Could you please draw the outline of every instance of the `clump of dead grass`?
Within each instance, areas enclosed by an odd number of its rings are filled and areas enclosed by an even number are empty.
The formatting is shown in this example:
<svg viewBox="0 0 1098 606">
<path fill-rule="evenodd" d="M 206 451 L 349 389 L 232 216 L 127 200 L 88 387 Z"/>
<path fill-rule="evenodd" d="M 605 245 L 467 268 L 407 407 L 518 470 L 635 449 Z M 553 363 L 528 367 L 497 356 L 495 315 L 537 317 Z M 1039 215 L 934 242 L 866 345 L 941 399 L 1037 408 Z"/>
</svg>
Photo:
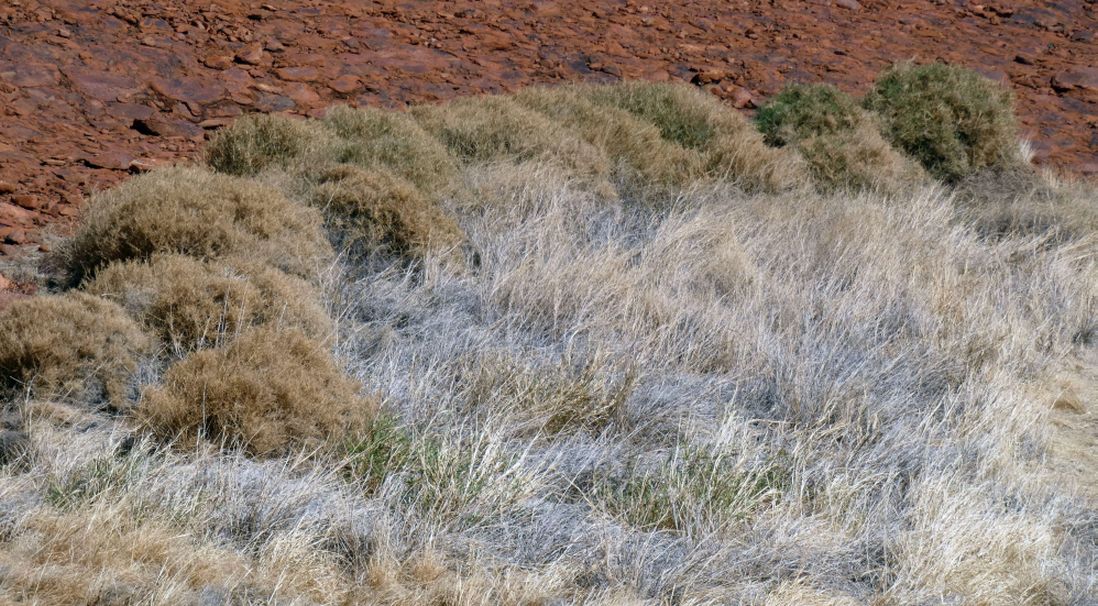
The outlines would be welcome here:
<svg viewBox="0 0 1098 606">
<path fill-rule="evenodd" d="M 97 401 L 104 398 L 112 405 L 119 406 L 127 399 L 129 382 L 142 356 L 150 353 L 152 341 L 121 307 L 106 300 L 83 293 L 73 292 L 60 295 L 46 295 L 16 300 L 0 311 L 0 379 L 6 389 L 29 388 L 37 397 Z"/>
<path fill-rule="evenodd" d="M 874 117 L 860 107 L 852 97 L 829 85 L 790 85 L 761 108 L 756 117 L 756 122 L 768 143 L 777 147 L 792 146 L 804 157 L 818 187 L 824 190 L 877 188 L 894 192 L 923 178 L 923 172 L 917 165 L 891 147 L 880 134 Z"/>
<path fill-rule="evenodd" d="M 885 136 L 897 147 L 915 158 L 935 177 L 952 182 L 985 168 L 1006 167 L 1021 162 L 1018 144 L 1018 127 L 1013 111 L 1013 98 L 1009 89 L 966 68 L 943 64 L 915 65 L 911 63 L 900 63 L 883 72 L 864 100 L 865 106 L 881 117 Z"/>
<path fill-rule="evenodd" d="M 436 137 L 455 155 L 466 163 L 484 163 L 497 162 L 520 163 L 533 160 L 553 162 L 565 167 L 582 179 L 597 183 L 603 182 L 610 172 L 609 159 L 598 149 L 536 111 L 524 107 L 513 99 L 505 96 L 485 96 L 458 100 L 442 105 L 426 105 L 413 108 L 412 114 L 424 129 Z"/>
<path fill-rule="evenodd" d="M 205 259 L 237 254 L 264 261 L 296 275 L 307 276 L 333 254 L 322 229 L 322 220 L 317 211 L 293 204 L 277 191 L 246 179 L 213 174 L 198 168 L 172 167 L 137 177 L 94 198 L 76 234 L 64 247 L 63 256 L 73 285 L 94 275 L 96 271 L 110 262 L 147 258 L 155 253 L 178 253 Z"/>
<path fill-rule="evenodd" d="M 445 146 L 419 126 L 413 117 L 407 113 L 370 108 L 353 109 L 341 106 L 329 111 L 323 119 L 323 124 L 345 141 L 340 147 L 336 160 L 369 169 L 384 168 L 409 181 L 431 198 L 437 198 L 451 190 L 457 177 L 457 164 Z"/>
<path fill-rule="evenodd" d="M 704 156 L 704 173 L 711 178 L 734 182 L 748 190 L 773 192 L 797 188 L 805 182 L 804 168 L 795 154 L 766 145 L 761 135 L 748 120 L 710 94 L 689 85 L 661 83 L 626 82 L 616 85 L 587 88 L 586 96 L 594 102 L 623 109 L 656 126 L 664 139 L 688 149 L 696 150 Z"/>
<path fill-rule="evenodd" d="M 83 290 L 119 303 L 135 318 L 154 331 L 177 353 L 221 344 L 250 326 L 265 324 L 296 328 L 313 338 L 323 339 L 331 334 L 332 326 L 315 287 L 304 280 L 257 262 L 236 258 L 219 261 L 203 261 L 176 254 L 157 254 L 147 261 L 138 260 L 112 264 L 100 271 Z"/>
<path fill-rule="evenodd" d="M 205 148 L 205 159 L 208 165 L 218 172 L 241 176 L 253 175 L 270 166 L 284 165 L 307 153 L 311 147 L 320 142 L 322 138 L 319 132 L 303 121 L 272 114 L 249 114 L 238 119 L 231 126 L 221 130 L 214 136 Z"/>
<path fill-rule="evenodd" d="M 455 220 L 411 182 L 381 167 L 368 169 L 351 166 L 339 166 L 323 171 L 310 193 L 310 203 L 324 212 L 328 225 L 340 247 L 359 254 L 376 250 L 421 259 L 430 251 L 453 251 L 463 243 L 465 236 Z"/>
<path fill-rule="evenodd" d="M 162 386 L 149 388 L 142 395 L 136 411 L 139 419 L 155 434 L 183 445 L 193 444 L 200 438 L 237 446 L 256 456 L 275 456 L 300 447 L 316 447 L 361 429 L 376 409 L 376 402 L 358 395 L 358 385 L 346 377 L 324 346 L 296 330 L 260 325 L 250 329 L 224 347 L 195 352 L 173 366 L 165 374 Z"/>
</svg>

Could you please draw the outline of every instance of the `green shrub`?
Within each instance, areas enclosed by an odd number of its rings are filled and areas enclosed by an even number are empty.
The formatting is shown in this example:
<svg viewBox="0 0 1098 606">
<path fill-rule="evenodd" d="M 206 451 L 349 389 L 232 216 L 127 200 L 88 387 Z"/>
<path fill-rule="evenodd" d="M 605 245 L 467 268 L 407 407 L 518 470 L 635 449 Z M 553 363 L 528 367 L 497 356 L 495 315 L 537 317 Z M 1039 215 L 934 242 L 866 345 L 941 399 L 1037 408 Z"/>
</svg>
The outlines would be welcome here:
<svg viewBox="0 0 1098 606">
<path fill-rule="evenodd" d="M 46 295 L 16 300 L 0 310 L 0 381 L 5 389 L 31 388 L 35 396 L 43 398 L 106 399 L 111 405 L 120 406 L 126 398 L 128 382 L 135 371 L 140 357 L 151 352 L 152 339 L 114 303 L 81 292 L 72 292 L 62 295 Z"/>
<path fill-rule="evenodd" d="M 202 261 L 176 254 L 157 254 L 147 261 L 133 261 L 110 264 L 84 287 L 87 292 L 115 301 L 177 351 L 186 351 L 221 344 L 249 326 L 267 324 L 298 328 L 313 338 L 323 339 L 331 333 L 332 326 L 314 287 L 304 280 L 258 263 L 240 259 L 221 261 Z"/>
<path fill-rule="evenodd" d="M 453 187 L 457 177 L 457 165 L 445 146 L 419 126 L 410 114 L 373 108 L 355 109 L 340 106 L 330 110 L 323 120 L 325 125 L 346 142 L 341 147 L 336 161 L 354 164 L 369 169 L 384 168 L 406 179 L 433 198 L 441 197 Z"/>
<path fill-rule="evenodd" d="M 887 191 L 896 191 L 921 179 L 923 174 L 920 168 L 895 150 L 882 137 L 873 116 L 859 106 L 854 99 L 829 85 L 795 85 L 788 86 L 759 110 L 756 121 L 767 142 L 773 146 L 792 146 L 803 156 L 818 187 L 823 190 L 876 188 Z"/>
<path fill-rule="evenodd" d="M 903 62 L 883 72 L 864 101 L 864 105 L 881 116 L 884 135 L 893 145 L 914 157 L 934 176 L 952 182 L 986 167 L 1002 167 L 1021 162 L 1018 147 L 1018 128 L 1012 109 L 1012 94 L 1008 89 L 970 70 L 955 66 L 936 64 L 918 66 Z"/>
<path fill-rule="evenodd" d="M 277 191 L 247 179 L 214 174 L 197 168 L 172 167 L 136 177 L 94 198 L 76 234 L 63 248 L 64 261 L 74 284 L 93 275 L 100 268 L 111 262 L 147 258 L 156 253 L 178 253 L 205 259 L 237 254 L 264 261 L 296 275 L 309 276 L 318 264 L 333 255 L 323 230 L 322 219 L 317 210 L 293 204 Z"/>
<path fill-rule="evenodd" d="M 430 250 L 454 250 L 464 241 L 464 235 L 455 220 L 411 183 L 384 168 L 364 169 L 351 166 L 341 166 L 322 172 L 319 182 L 312 190 L 310 202 L 324 212 L 329 226 L 345 249 L 359 252 L 380 249 L 396 254 L 422 259 Z"/>
<path fill-rule="evenodd" d="M 623 109 L 656 126 L 666 140 L 703 154 L 704 174 L 711 178 L 733 181 L 746 189 L 756 191 L 775 191 L 796 188 L 807 179 L 797 155 L 767 146 L 761 135 L 749 121 L 713 96 L 693 86 L 678 84 L 628 82 L 609 86 L 595 86 L 586 88 L 586 97 L 596 103 Z"/>
<path fill-rule="evenodd" d="M 170 368 L 165 375 L 162 386 L 150 388 L 143 393 L 137 409 L 138 416 L 155 435 L 186 445 L 200 438 L 237 445 L 255 456 L 282 455 L 295 448 L 320 446 L 329 440 L 343 440 L 362 431 L 377 409 L 377 402 L 357 395 L 359 385 L 346 377 L 324 346 L 300 332 L 267 325 L 251 328 L 226 346 L 194 352 Z"/>
<path fill-rule="evenodd" d="M 311 147 L 319 142 L 319 134 L 307 124 L 302 121 L 278 115 L 262 114 L 249 114 L 238 119 L 233 125 L 218 132 L 206 146 L 205 155 L 206 162 L 215 170 L 222 173 L 241 176 L 253 175 L 272 165 L 283 165 L 305 154 Z"/>
<path fill-rule="evenodd" d="M 776 96 L 758 110 L 756 122 L 767 143 L 776 146 L 791 145 L 810 137 L 835 134 L 853 131 L 867 120 L 868 116 L 853 98 L 830 85 L 811 85 L 793 84 L 786 87 Z"/>
</svg>

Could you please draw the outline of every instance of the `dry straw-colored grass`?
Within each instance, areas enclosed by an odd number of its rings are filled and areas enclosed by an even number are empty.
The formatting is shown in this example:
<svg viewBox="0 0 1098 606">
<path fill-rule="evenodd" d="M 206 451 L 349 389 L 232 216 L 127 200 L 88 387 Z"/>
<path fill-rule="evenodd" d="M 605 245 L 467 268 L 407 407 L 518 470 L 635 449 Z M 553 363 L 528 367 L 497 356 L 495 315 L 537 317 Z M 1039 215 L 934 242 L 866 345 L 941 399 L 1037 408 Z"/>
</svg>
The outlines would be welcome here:
<svg viewBox="0 0 1098 606">
<path fill-rule="evenodd" d="M 322 344 L 310 339 L 298 330 L 259 326 L 250 329 L 224 347 L 194 352 L 168 369 L 162 386 L 148 388 L 142 396 L 136 411 L 143 424 L 156 434 L 182 445 L 192 445 L 200 438 L 240 447 L 257 456 L 275 456 L 297 448 L 318 446 L 328 441 L 336 441 L 362 428 L 376 409 L 377 403 L 358 395 L 358 385 L 346 377 Z"/>
<path fill-rule="evenodd" d="M 104 397 L 111 405 L 121 405 L 127 397 L 129 380 L 142 356 L 150 353 L 152 339 L 114 303 L 87 294 L 74 292 L 61 295 L 49 295 L 17 300 L 0 310 L 0 381 L 7 390 L 28 388 L 39 398 L 69 398 L 79 401 L 96 401 Z"/>
<path fill-rule="evenodd" d="M 453 251 L 464 242 L 464 235 L 454 218 L 409 181 L 384 168 L 365 169 L 352 166 L 340 166 L 322 171 L 310 194 L 310 203 L 323 211 L 330 229 L 342 248 L 354 251 L 383 251 L 421 260 L 430 250 Z"/>
<path fill-rule="evenodd" d="M 333 254 L 322 230 L 322 220 L 317 211 L 292 203 L 277 191 L 247 179 L 214 174 L 198 168 L 172 167 L 136 177 L 93 198 L 77 232 L 65 245 L 63 253 L 73 284 L 93 276 L 97 270 L 112 262 L 147 258 L 156 253 L 178 253 L 203 259 L 240 255 L 265 262 L 299 276 L 312 276 L 320 263 L 325 262 Z"/>
<path fill-rule="evenodd" d="M 205 149 L 205 161 L 216 171 L 231 175 L 250 176 L 270 167 L 284 166 L 309 152 L 313 148 L 325 144 L 323 133 L 305 122 L 280 115 L 250 114 L 237 120 L 231 127 L 218 132 L 212 139 Z"/>
<path fill-rule="evenodd" d="M 31 455 L 0 467 L 0 598 L 33 602 L 451 604 L 900 604 L 1063 605 L 1089 603 L 1097 585 L 1093 501 L 1071 489 L 1071 465 L 1049 466 L 1049 459 L 1086 443 L 1072 432 L 1067 450 L 1048 421 L 1064 359 L 1091 360 L 1098 332 L 1098 268 L 1092 187 L 1024 172 L 1025 179 L 912 184 L 884 194 L 877 188 L 813 188 L 794 144 L 772 149 L 746 120 L 697 90 L 675 85 L 624 84 L 473 99 L 401 113 L 339 111 L 324 124 L 301 125 L 332 136 L 260 166 L 254 178 L 283 192 L 276 209 L 322 205 L 332 226 L 352 218 L 371 246 L 414 251 L 414 265 L 388 255 L 342 255 L 314 279 L 339 322 L 328 345 L 266 319 L 212 348 L 191 353 L 160 376 L 151 368 L 134 415 L 105 415 L 81 404 L 14 398 Z M 154 246 L 109 260 L 144 284 L 163 253 L 186 253 L 214 285 L 238 256 L 213 244 L 186 251 Z M 469 265 L 455 269 L 446 247 L 420 246 L 448 215 L 458 224 Z M 267 243 L 294 248 L 278 228 L 262 238 L 245 227 L 248 260 L 272 264 Z M 851 140 L 829 138 L 838 157 L 862 163 L 858 110 Z M 311 196 L 359 179 L 371 187 L 348 187 L 346 207 Z M 172 208 L 207 208 L 207 186 L 177 199 Z M 421 168 L 393 166 L 422 148 L 438 154 Z M 999 199 L 1010 199 L 1006 222 L 993 221 Z M 260 291 L 254 271 L 239 271 Z"/>
<path fill-rule="evenodd" d="M 250 326 L 268 324 L 299 329 L 313 338 L 324 339 L 332 333 L 332 323 L 323 307 L 317 289 L 305 280 L 253 261 L 237 258 L 214 261 L 204 261 L 176 254 L 156 254 L 146 261 L 131 261 L 111 264 L 99 272 L 94 279 L 84 286 L 85 291 L 119 303 L 133 317 L 155 332 L 174 351 L 181 352 L 221 344 Z"/>
</svg>

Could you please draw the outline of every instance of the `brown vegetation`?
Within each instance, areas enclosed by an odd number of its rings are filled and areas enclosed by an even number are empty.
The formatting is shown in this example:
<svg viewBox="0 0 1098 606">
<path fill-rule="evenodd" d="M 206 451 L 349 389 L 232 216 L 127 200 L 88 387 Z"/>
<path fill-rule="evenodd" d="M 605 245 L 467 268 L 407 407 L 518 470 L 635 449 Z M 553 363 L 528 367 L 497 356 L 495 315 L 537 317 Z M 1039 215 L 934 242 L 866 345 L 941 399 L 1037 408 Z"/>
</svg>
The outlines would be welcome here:
<svg viewBox="0 0 1098 606">
<path fill-rule="evenodd" d="M 364 426 L 376 408 L 376 402 L 358 395 L 358 385 L 346 377 L 322 344 L 310 339 L 298 330 L 262 326 L 251 328 L 226 346 L 195 352 L 171 367 L 166 374 L 162 386 L 150 388 L 142 396 L 137 409 L 138 418 L 155 434 L 181 445 L 192 445 L 200 438 L 241 447 L 256 456 L 273 456 L 303 447 L 316 447 L 329 440 L 337 440 Z"/>
</svg>

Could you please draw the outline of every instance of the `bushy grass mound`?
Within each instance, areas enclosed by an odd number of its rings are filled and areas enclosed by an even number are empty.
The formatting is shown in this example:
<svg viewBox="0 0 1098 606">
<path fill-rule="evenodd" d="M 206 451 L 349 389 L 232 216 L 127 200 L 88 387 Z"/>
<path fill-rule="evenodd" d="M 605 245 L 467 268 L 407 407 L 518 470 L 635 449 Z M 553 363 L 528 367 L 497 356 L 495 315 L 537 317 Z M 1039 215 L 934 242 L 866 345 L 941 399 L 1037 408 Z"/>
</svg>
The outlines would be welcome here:
<svg viewBox="0 0 1098 606">
<path fill-rule="evenodd" d="M 816 185 L 824 190 L 880 188 L 885 191 L 896 191 L 925 177 L 919 166 L 898 152 L 881 136 L 874 117 L 859 106 L 855 99 L 828 85 L 790 85 L 760 109 L 756 117 L 756 122 L 768 143 L 777 147 L 790 146 L 798 150 L 807 163 Z"/>
<path fill-rule="evenodd" d="M 205 151 L 206 162 L 218 172 L 241 176 L 253 175 L 270 166 L 284 165 L 305 154 L 312 147 L 322 142 L 322 135 L 305 122 L 278 115 L 250 114 L 239 118 L 231 127 L 219 131 L 208 144 Z"/>
<path fill-rule="evenodd" d="M 256 456 L 273 456 L 301 447 L 316 447 L 330 439 L 340 439 L 349 432 L 361 430 L 376 410 L 376 403 L 358 395 L 358 384 L 346 377 L 324 346 L 298 331 L 268 326 L 251 328 L 225 347 L 197 351 L 168 369 L 162 386 L 146 389 L 137 407 L 138 416 L 153 433 L 167 439 L 178 438 L 178 444 L 192 444 L 200 438 L 237 446 Z"/>
<path fill-rule="evenodd" d="M 297 328 L 314 338 L 323 339 L 332 332 L 332 324 L 320 302 L 316 289 L 305 280 L 257 263 L 238 258 L 221 261 L 203 261 L 176 254 L 157 254 L 147 261 L 139 260 L 110 264 L 83 288 L 88 292 L 117 302 L 176 351 L 184 352 L 225 342 L 247 327 L 263 324 Z"/>
<path fill-rule="evenodd" d="M 329 110 L 322 123 L 345 142 L 339 146 L 337 161 L 369 168 L 384 168 L 406 179 L 432 198 L 451 190 L 457 177 L 457 164 L 445 146 L 419 126 L 413 117 L 406 113 L 369 108 L 355 109 L 341 106 Z"/>
<path fill-rule="evenodd" d="M 180 253 L 204 260 L 238 253 L 301 276 L 311 275 L 317 263 L 331 257 L 332 251 L 322 229 L 322 219 L 316 210 L 293 204 L 276 190 L 247 179 L 214 174 L 197 168 L 173 167 L 137 177 L 94 198 L 77 233 L 65 246 L 64 255 L 72 283 L 79 283 L 110 262 L 147 258 L 156 253 Z"/>
<path fill-rule="evenodd" d="M 650 122 L 623 109 L 606 104 L 598 104 L 590 99 L 590 86 L 565 86 L 552 88 L 531 88 L 516 93 L 515 100 L 527 107 L 542 113 L 551 120 L 572 130 L 588 143 L 603 151 L 610 160 L 617 181 L 639 185 L 684 183 L 703 174 L 704 158 L 696 151 L 664 138 L 660 129 Z"/>
<path fill-rule="evenodd" d="M 1003 167 L 1021 162 L 1018 147 L 1018 127 L 1013 112 L 1013 96 L 1008 89 L 968 69 L 944 64 L 917 65 L 902 62 L 883 72 L 864 100 L 864 106 L 881 116 L 885 136 L 895 146 L 914 157 L 935 177 L 952 182 L 987 167 Z"/>
<path fill-rule="evenodd" d="M 463 242 L 464 236 L 456 221 L 413 184 L 392 172 L 382 168 L 367 169 L 350 166 L 339 166 L 323 172 L 316 187 L 312 190 L 310 202 L 324 212 L 329 226 L 342 248 L 356 252 L 379 250 L 421 259 L 430 250 L 454 249 Z"/>
<path fill-rule="evenodd" d="M 427 105 L 413 108 L 412 113 L 423 128 L 436 137 L 464 163 L 550 161 L 569 169 L 582 179 L 597 180 L 605 178 L 610 172 L 609 161 L 601 151 L 553 121 L 505 96 L 485 96 L 455 100 L 443 105 Z"/>
<path fill-rule="evenodd" d="M 6 390 L 30 387 L 35 397 L 98 401 L 103 397 L 112 405 L 120 405 L 126 399 L 128 383 L 142 355 L 149 353 L 152 339 L 116 304 L 85 293 L 71 292 L 61 295 L 47 295 L 13 301 L 0 312 L 0 381 Z"/>
<path fill-rule="evenodd" d="M 666 140 L 703 154 L 705 174 L 711 178 L 732 181 L 751 191 L 778 191 L 796 188 L 805 181 L 804 169 L 795 154 L 767 146 L 759 133 L 748 120 L 706 92 L 688 85 L 659 83 L 626 82 L 620 84 L 587 88 L 586 96 L 594 102 L 623 109 L 656 126 Z"/>
</svg>

